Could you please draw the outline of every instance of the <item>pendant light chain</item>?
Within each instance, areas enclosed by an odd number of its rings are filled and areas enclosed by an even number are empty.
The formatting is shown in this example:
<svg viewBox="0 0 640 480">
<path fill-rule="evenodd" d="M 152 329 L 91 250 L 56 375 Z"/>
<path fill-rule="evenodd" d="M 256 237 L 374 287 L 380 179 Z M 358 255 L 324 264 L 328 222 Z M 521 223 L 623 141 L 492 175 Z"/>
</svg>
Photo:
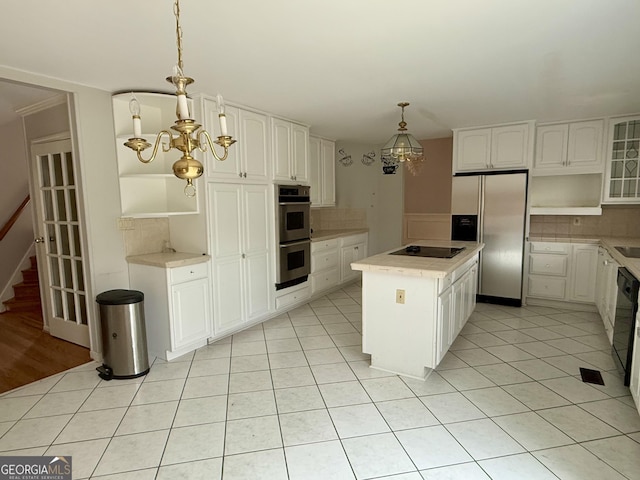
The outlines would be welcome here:
<svg viewBox="0 0 640 480">
<path fill-rule="evenodd" d="M 183 74 L 182 45 L 182 31 L 180 23 L 180 9 L 179 0 L 176 0 L 174 6 L 174 14 L 176 18 L 176 40 L 178 55 L 178 61 L 177 65 L 178 69 L 178 73 L 181 77 Z"/>
</svg>

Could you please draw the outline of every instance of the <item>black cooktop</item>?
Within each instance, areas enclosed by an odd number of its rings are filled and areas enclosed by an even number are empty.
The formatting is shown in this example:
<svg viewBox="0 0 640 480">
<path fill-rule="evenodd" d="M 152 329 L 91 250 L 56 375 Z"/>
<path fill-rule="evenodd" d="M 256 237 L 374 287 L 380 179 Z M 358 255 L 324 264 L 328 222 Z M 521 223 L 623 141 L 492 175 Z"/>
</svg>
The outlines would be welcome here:
<svg viewBox="0 0 640 480">
<path fill-rule="evenodd" d="M 391 253 L 391 255 L 416 256 L 421 257 L 444 258 L 452 258 L 462 251 L 465 247 L 443 247 L 421 246 L 411 245 L 399 250 Z"/>
</svg>

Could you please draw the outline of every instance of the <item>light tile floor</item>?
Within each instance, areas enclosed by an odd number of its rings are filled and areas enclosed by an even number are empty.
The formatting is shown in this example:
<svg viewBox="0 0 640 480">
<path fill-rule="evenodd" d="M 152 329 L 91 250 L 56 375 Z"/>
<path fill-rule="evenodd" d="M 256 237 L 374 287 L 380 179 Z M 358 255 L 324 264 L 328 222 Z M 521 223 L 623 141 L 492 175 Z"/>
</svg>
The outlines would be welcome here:
<svg viewBox="0 0 640 480">
<path fill-rule="evenodd" d="M 92 363 L 0 396 L 0 455 L 73 455 L 74 478 L 129 479 L 367 479 L 372 478 L 441 479 L 640 479 L 640 417 L 610 358 L 610 349 L 599 315 L 539 307 L 512 308 L 480 304 L 438 369 L 424 383 L 368 369 L 368 356 L 361 353 L 360 287 L 355 284 L 170 363 L 156 361 L 145 379 L 106 382 L 99 379 Z M 596 386 L 580 381 L 580 366 L 602 371 L 606 386 Z"/>
</svg>

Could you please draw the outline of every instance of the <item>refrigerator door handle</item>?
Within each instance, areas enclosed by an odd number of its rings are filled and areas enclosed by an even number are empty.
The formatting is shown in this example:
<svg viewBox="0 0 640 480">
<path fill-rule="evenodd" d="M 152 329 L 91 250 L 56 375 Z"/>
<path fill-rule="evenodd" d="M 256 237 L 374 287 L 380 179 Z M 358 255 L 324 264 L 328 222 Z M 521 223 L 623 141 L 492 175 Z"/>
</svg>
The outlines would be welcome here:
<svg viewBox="0 0 640 480">
<path fill-rule="evenodd" d="M 486 176 L 480 176 L 479 197 L 478 201 L 479 209 L 479 216 L 477 237 L 479 242 L 483 242 L 484 240 L 484 206 L 484 198 L 485 184 Z"/>
</svg>

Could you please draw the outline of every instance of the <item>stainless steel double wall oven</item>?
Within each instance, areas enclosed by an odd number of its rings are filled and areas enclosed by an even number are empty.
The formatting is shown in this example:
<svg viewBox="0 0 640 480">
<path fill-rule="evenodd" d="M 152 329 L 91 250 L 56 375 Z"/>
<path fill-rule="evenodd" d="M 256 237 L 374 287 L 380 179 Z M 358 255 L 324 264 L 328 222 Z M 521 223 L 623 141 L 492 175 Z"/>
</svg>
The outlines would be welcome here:
<svg viewBox="0 0 640 480">
<path fill-rule="evenodd" d="M 276 226 L 278 250 L 277 255 L 277 267 L 276 286 L 277 290 L 292 286 L 306 281 L 310 272 L 310 200 L 309 187 L 300 185 L 276 185 L 275 195 L 277 199 L 276 216 Z"/>
</svg>

